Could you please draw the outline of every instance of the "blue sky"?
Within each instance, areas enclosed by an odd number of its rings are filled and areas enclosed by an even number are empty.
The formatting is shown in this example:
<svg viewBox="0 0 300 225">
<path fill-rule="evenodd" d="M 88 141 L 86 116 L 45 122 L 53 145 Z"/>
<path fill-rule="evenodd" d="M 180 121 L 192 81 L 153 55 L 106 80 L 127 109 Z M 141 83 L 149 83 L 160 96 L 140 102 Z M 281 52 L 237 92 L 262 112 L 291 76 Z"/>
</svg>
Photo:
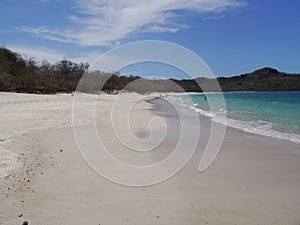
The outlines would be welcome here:
<svg viewBox="0 0 300 225">
<path fill-rule="evenodd" d="M 141 40 L 160 40 L 173 42 L 191 50 L 201 57 L 210 67 L 215 74 L 219 76 L 237 75 L 243 73 L 252 71 L 265 66 L 270 66 L 289 73 L 300 73 L 300 67 L 300 31 L 299 27 L 300 21 L 299 14 L 300 4 L 299 0 L 175 0 L 156 0 L 150 1 L 140 0 L 25 0 L 0 0 L 0 40 L 1 44 L 28 57 L 34 57 L 41 62 L 44 58 L 53 63 L 64 58 L 76 61 L 91 62 L 106 51 L 125 43 Z M 142 73 L 142 66 L 137 66 L 136 71 Z"/>
</svg>

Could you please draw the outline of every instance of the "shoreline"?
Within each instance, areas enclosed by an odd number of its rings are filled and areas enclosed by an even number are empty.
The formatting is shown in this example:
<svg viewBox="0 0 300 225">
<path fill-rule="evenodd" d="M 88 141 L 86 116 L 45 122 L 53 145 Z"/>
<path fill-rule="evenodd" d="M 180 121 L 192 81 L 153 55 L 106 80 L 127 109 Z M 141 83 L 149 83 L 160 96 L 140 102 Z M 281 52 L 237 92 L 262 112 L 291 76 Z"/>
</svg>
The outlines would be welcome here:
<svg viewBox="0 0 300 225">
<path fill-rule="evenodd" d="M 83 159 L 74 140 L 72 126 L 59 127 L 33 131 L 17 145 L 28 145 L 28 152 L 24 155 L 26 166 L 20 169 L 15 178 L 21 180 L 21 188 L 0 194 L 0 224 L 21 224 L 25 220 L 32 224 L 50 225 L 55 224 L 109 224 L 113 225 L 152 224 L 221 224 L 242 224 L 246 225 L 255 224 L 295 224 L 300 222 L 300 174 L 300 161 L 299 144 L 244 132 L 228 127 L 220 154 L 209 169 L 203 173 L 199 173 L 197 169 L 210 129 L 210 118 L 200 115 L 201 135 L 195 154 L 187 165 L 180 172 L 170 179 L 160 184 L 142 188 L 133 188 L 117 185 L 108 181 L 94 172 Z M 109 111 L 113 101 L 113 96 L 104 96 L 96 110 L 97 114 L 97 125 L 103 132 L 105 142 L 121 160 L 131 163 L 138 162 L 142 164 L 152 163 L 163 159 L 172 152 L 175 142 L 178 138 L 177 128 L 178 118 L 171 108 L 162 101 L 158 104 L 144 100 L 138 103 L 133 111 L 132 129 L 141 137 L 147 137 L 147 121 L 155 115 L 163 117 L 171 128 L 165 141 L 158 152 L 151 152 L 149 156 L 129 151 L 112 138 L 113 130 L 108 126 L 110 116 Z M 135 97 L 129 94 L 124 104 L 135 101 Z M 189 109 L 182 109 L 187 114 Z M 25 177 L 28 169 L 29 175 Z"/>
<path fill-rule="evenodd" d="M 290 141 L 294 143 L 300 143 L 300 134 L 296 132 L 288 132 L 284 130 L 280 130 L 273 127 L 274 126 L 286 126 L 283 124 L 277 124 L 274 122 L 266 121 L 262 119 L 257 121 L 255 120 L 243 120 L 238 118 L 230 117 L 228 115 L 228 111 L 226 116 L 222 115 L 223 116 L 218 116 L 218 112 L 212 113 L 201 107 L 197 103 L 197 106 L 183 100 L 180 97 L 174 101 L 177 101 L 185 107 L 195 111 L 204 116 L 212 118 L 217 122 L 232 128 L 238 129 L 242 131 L 267 137 L 272 137 L 277 139 Z M 178 96 L 176 95 L 170 95 L 166 97 L 172 98 L 172 96 Z M 242 91 L 238 93 L 243 93 Z M 257 93 L 256 91 L 252 93 Z M 197 95 L 199 94 L 194 94 Z"/>
</svg>

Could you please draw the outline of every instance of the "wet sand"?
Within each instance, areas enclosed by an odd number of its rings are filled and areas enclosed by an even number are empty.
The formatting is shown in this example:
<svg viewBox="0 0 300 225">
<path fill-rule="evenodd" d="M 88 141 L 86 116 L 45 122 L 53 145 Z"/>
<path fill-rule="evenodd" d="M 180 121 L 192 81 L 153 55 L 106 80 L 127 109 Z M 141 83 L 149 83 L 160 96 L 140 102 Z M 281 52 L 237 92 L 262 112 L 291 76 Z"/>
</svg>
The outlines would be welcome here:
<svg viewBox="0 0 300 225">
<path fill-rule="evenodd" d="M 22 135 L 10 138 L 16 142 L 10 142 L 1 147 L 13 151 L 21 168 L 8 172 L 10 176 L 1 179 L 0 210 L 0 224 L 21 224 L 25 220 L 32 224 L 79 224 L 123 224 L 162 224 L 166 225 L 181 224 L 229 224 L 273 224 L 300 224 L 300 145 L 292 142 L 251 134 L 232 128 L 227 128 L 224 141 L 220 153 L 209 169 L 202 173 L 198 173 L 198 165 L 209 136 L 211 123 L 209 118 L 199 115 L 201 129 L 199 142 L 194 155 L 188 164 L 177 174 L 163 183 L 146 187 L 127 187 L 110 182 L 93 171 L 83 159 L 75 141 L 71 120 L 71 109 L 72 99 L 67 96 L 55 96 L 49 101 L 48 108 L 53 110 L 36 113 L 24 109 L 22 105 L 16 104 L 20 110 L 26 111 L 33 118 L 44 113 L 52 112 L 53 121 L 66 121 L 64 126 L 48 126 L 43 128 L 44 123 L 40 122 L 39 129 L 25 127 Z M 147 101 L 153 98 L 149 97 L 137 103 L 131 113 L 133 131 L 138 137 L 145 138 L 149 136 L 148 123 L 151 118 L 159 116 L 164 119 L 168 129 L 165 140 L 156 151 L 145 153 L 130 151 L 116 139 L 110 123 L 110 112 L 115 96 L 100 96 L 99 104 L 96 108 L 96 125 L 108 149 L 121 160 L 134 164 L 143 165 L 159 161 L 169 155 L 178 141 L 180 125 L 176 111 L 163 100 Z M 24 119 L 17 123 L 6 125 L 6 130 L 18 130 Z M 128 94 L 124 106 L 139 98 L 133 94 Z M 78 126 L 85 130 L 85 121 L 82 117 Z M 45 101 L 44 97 L 34 96 L 35 100 Z M 13 106 L 7 109 L 16 113 L 17 109 Z M 187 114 L 192 113 L 187 109 L 181 109 Z M 29 97 L 21 95 L 24 100 Z M 30 107 L 36 106 L 33 102 Z M 22 147 L 26 150 L 17 150 Z"/>
</svg>

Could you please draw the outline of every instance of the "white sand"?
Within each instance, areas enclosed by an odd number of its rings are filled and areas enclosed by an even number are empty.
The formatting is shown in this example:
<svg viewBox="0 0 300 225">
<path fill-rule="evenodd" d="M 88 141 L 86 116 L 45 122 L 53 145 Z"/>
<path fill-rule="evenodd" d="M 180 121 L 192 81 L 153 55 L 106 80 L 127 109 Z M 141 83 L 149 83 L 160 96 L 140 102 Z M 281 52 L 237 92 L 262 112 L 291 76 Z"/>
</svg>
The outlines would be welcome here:
<svg viewBox="0 0 300 225">
<path fill-rule="evenodd" d="M 0 122 L 1 125 L 0 130 L 0 151 L 2 168 L 0 171 L 0 177 L 4 177 L 8 175 L 8 171 L 15 168 L 17 166 L 17 153 L 24 152 L 26 146 L 15 146 L 17 141 L 31 132 L 33 131 L 44 130 L 50 128 L 70 127 L 71 123 L 71 115 L 72 97 L 69 95 L 34 95 L 24 94 L 0 93 L 0 115 L 1 113 Z M 7 158 L 4 163 L 3 158 Z"/>
<path fill-rule="evenodd" d="M 1 181 L 0 208 L 0 224 L 21 224 L 25 219 L 31 224 L 45 225 L 62 224 L 83 225 L 81 224 L 134 225 L 160 224 L 169 225 L 178 224 L 182 225 L 217 224 L 223 225 L 242 224 L 246 225 L 255 224 L 292 224 L 296 225 L 300 223 L 300 148 L 299 144 L 251 134 L 228 128 L 220 154 L 212 166 L 204 174 L 197 171 L 199 161 L 208 137 L 210 123 L 208 118 L 201 117 L 201 136 L 196 154 L 182 171 L 166 182 L 153 186 L 141 188 L 134 188 L 117 185 L 106 180 L 97 174 L 86 164 L 76 146 L 71 123 L 71 111 L 73 98 L 69 95 L 42 96 L 0 93 L 1 131 L 0 144 L 1 160 L 5 159 L 6 169 L 0 168 L 2 176 L 12 174 Z M 128 150 L 116 140 L 110 125 L 110 110 L 115 96 L 102 95 L 97 104 L 97 128 L 101 131 L 106 144 L 118 158 L 129 163 L 148 164 L 163 159 L 170 153 L 177 138 L 175 128 L 171 131 L 168 142 L 163 144 L 159 152 L 151 152 L 148 156 Z M 153 117 L 153 105 L 143 101 L 132 112 L 133 119 L 132 124 L 134 132 L 142 137 L 148 137 L 147 121 Z M 89 118 L 87 114 L 76 119 L 77 127 L 84 127 Z M 139 96 L 135 94 L 129 94 L 122 104 L 126 105 L 137 100 Z M 176 123 L 177 118 L 169 117 L 168 124 Z M 159 107 L 154 113 L 165 115 Z M 18 165 L 21 169 L 10 171 Z M 18 164 L 14 163 L 18 157 Z"/>
</svg>

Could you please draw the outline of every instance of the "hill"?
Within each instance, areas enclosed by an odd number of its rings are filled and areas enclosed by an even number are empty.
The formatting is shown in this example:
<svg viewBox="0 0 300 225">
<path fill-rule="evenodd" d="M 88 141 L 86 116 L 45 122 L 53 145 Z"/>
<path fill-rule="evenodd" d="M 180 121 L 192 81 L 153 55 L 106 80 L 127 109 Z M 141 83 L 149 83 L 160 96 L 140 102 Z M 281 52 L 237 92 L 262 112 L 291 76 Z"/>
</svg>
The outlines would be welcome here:
<svg viewBox="0 0 300 225">
<path fill-rule="evenodd" d="M 264 68 L 255 71 L 251 73 L 241 75 L 227 78 L 218 78 L 219 83 L 223 91 L 300 91 L 300 74 L 289 74 L 277 71 L 276 69 L 270 68 Z"/>
<path fill-rule="evenodd" d="M 31 58 L 27 59 L 22 58 L 19 54 L 15 53 L 4 47 L 0 47 L 0 91 L 35 93 L 46 93 L 69 92 L 76 90 L 79 82 L 89 66 L 87 63 L 75 63 L 65 59 L 55 64 L 51 64 L 47 62 L 38 63 Z M 107 80 L 102 90 L 106 91 L 119 90 L 125 89 L 130 91 L 145 92 L 150 92 L 154 91 L 163 92 L 203 92 L 198 83 L 206 91 L 219 91 L 215 87 L 215 80 L 210 79 L 203 77 L 196 78 L 195 80 L 191 79 L 179 80 L 174 79 L 162 80 L 149 80 L 136 76 L 122 76 L 118 73 L 109 73 L 97 71 L 90 75 L 86 83 L 90 85 L 85 91 L 94 92 L 99 89 L 99 82 Z M 224 92 L 233 91 L 300 91 L 300 74 L 290 74 L 284 73 L 272 68 L 263 68 L 250 73 L 229 77 L 220 77 L 216 79 Z"/>
<path fill-rule="evenodd" d="M 46 61 L 39 64 L 32 58 L 26 59 L 22 58 L 19 54 L 13 52 L 6 48 L 0 47 L 0 90 L 4 91 L 34 93 L 45 93 L 68 92 L 76 89 L 78 82 L 88 67 L 90 65 L 83 63 L 78 64 L 67 60 L 63 60 L 55 64 L 51 64 Z"/>
</svg>

